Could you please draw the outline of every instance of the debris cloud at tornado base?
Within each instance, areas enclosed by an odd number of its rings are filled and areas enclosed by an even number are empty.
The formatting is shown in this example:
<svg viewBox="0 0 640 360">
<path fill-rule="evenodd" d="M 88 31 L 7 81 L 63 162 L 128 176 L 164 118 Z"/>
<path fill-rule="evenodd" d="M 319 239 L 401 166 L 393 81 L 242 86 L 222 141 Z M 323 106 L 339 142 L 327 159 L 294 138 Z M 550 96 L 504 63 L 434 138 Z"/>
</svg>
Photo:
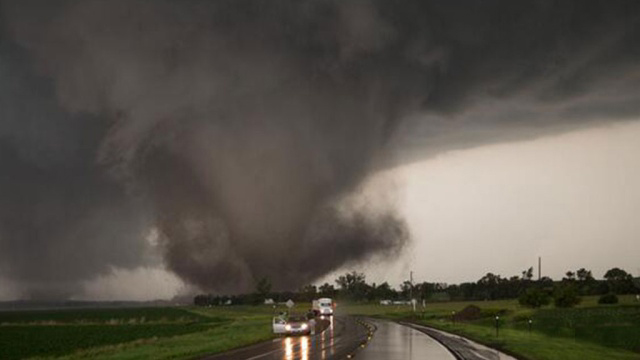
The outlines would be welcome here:
<svg viewBox="0 0 640 360">
<path fill-rule="evenodd" d="M 589 114 L 603 114 L 616 121 L 638 115 L 638 69 L 638 5 L 631 1 L 584 1 L 515 3 L 507 1 L 449 4 L 425 1 L 36 1 L 2 1 L 0 44 L 1 113 L 0 134 L 0 163 L 6 171 L 0 180 L 3 203 L 0 209 L 0 275 L 23 285 L 25 297 L 67 297 L 79 292 L 79 283 L 117 267 L 131 268 L 159 260 L 186 282 L 208 291 L 250 291 L 257 279 L 267 275 L 278 289 L 295 288 L 345 265 L 398 254 L 409 240 L 409 232 L 392 205 L 379 207 L 355 206 L 349 202 L 369 175 L 397 160 L 392 156 L 403 144 L 394 138 L 406 117 L 429 114 L 417 125 L 427 133 L 419 146 L 436 152 L 487 139 L 450 136 L 465 131 L 455 119 L 486 99 L 534 103 L 541 113 L 496 114 L 462 125 L 479 133 L 510 127 L 535 128 L 539 123 L 552 130 L 567 124 L 581 124 Z M 147 255 L 145 233 L 156 232 L 162 260 Z"/>
</svg>

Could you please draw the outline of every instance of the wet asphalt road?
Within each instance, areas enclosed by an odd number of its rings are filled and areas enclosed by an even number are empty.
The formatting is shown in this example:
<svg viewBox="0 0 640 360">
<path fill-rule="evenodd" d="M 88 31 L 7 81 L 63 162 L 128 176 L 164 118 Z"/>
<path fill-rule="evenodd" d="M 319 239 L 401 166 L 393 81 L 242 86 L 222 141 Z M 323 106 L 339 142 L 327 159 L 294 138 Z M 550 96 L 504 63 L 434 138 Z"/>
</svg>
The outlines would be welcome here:
<svg viewBox="0 0 640 360">
<path fill-rule="evenodd" d="M 403 324 L 405 325 L 429 335 L 431 338 L 435 339 L 446 346 L 451 352 L 455 354 L 458 359 L 467 360 L 516 360 L 515 358 L 467 339 L 459 336 L 447 333 L 431 328 L 414 324 Z"/>
<path fill-rule="evenodd" d="M 293 360 L 298 359 L 302 360 L 321 359 L 345 359 L 356 351 L 370 336 L 370 329 L 359 320 L 353 317 L 334 317 L 331 321 L 326 330 L 319 334 L 306 336 L 292 336 L 284 337 L 226 353 L 202 358 L 208 360 L 220 360 L 224 359 L 233 360 Z"/>
<path fill-rule="evenodd" d="M 377 328 L 372 340 L 367 346 L 355 355 L 357 359 L 377 360 L 400 359 L 413 360 L 417 359 L 434 360 L 454 360 L 456 359 L 443 345 L 424 333 L 410 327 L 387 321 L 366 320 Z"/>
<path fill-rule="evenodd" d="M 433 359 L 452 360 L 456 359 L 445 347 L 423 332 L 410 327 L 387 321 L 369 319 L 363 320 L 353 317 L 334 317 L 325 331 L 320 334 L 308 336 L 295 336 L 279 338 L 272 341 L 222 354 L 206 357 L 205 360 L 219 360 L 223 359 L 236 360 L 278 360 L 343 359 L 351 358 L 376 360 L 399 359 Z"/>
</svg>

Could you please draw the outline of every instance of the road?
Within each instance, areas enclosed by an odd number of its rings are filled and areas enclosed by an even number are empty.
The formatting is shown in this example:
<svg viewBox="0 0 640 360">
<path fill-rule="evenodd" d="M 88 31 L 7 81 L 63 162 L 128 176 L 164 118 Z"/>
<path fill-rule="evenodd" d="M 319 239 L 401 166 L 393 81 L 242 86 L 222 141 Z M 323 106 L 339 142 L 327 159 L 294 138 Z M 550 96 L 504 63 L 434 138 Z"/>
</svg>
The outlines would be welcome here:
<svg viewBox="0 0 640 360">
<path fill-rule="evenodd" d="M 453 360 L 457 359 L 442 344 L 420 330 L 411 327 L 388 321 L 369 319 L 363 320 L 350 316 L 332 318 L 325 331 L 317 335 L 288 337 L 281 338 L 226 353 L 203 358 L 203 360 L 276 360 L 346 359 L 351 358 L 378 360 L 397 359 L 432 359 Z"/>
<path fill-rule="evenodd" d="M 467 360 L 516 360 L 515 358 L 467 339 L 459 336 L 447 333 L 431 328 L 413 324 L 402 324 L 424 333 L 435 339 L 446 346 L 449 350 L 455 354 L 458 359 Z"/>
<path fill-rule="evenodd" d="M 356 354 L 356 358 L 360 359 L 375 360 L 402 359 L 410 360 L 419 359 L 450 360 L 457 360 L 443 345 L 424 333 L 413 328 L 388 321 L 366 320 L 377 328 L 373 338 L 361 351 Z"/>
<path fill-rule="evenodd" d="M 333 317 L 326 330 L 319 334 L 308 336 L 292 336 L 280 338 L 230 352 L 203 358 L 203 360 L 220 360 L 224 359 L 233 360 L 293 360 L 298 359 L 302 360 L 323 359 L 344 359 L 351 355 L 370 339 L 372 332 L 368 325 L 353 317 Z"/>
</svg>

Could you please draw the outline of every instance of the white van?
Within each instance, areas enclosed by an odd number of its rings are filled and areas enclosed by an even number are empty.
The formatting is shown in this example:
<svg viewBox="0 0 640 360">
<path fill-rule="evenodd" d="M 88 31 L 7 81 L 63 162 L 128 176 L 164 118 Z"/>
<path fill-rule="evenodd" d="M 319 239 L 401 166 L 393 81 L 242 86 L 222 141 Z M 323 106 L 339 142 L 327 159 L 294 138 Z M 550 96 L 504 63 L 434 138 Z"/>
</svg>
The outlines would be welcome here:
<svg viewBox="0 0 640 360">
<path fill-rule="evenodd" d="M 329 316 L 333 315 L 333 304 L 332 299 L 328 298 L 319 298 L 321 299 L 313 300 L 312 305 L 312 310 L 319 315 L 323 316 L 321 315 Z"/>
</svg>

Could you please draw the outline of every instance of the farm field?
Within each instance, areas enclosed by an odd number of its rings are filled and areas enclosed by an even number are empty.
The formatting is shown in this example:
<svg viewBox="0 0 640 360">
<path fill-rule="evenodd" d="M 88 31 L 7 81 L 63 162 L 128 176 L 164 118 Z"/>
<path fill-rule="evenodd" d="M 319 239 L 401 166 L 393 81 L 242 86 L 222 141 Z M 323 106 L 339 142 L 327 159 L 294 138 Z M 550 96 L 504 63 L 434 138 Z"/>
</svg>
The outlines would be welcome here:
<svg viewBox="0 0 640 360">
<path fill-rule="evenodd" d="M 266 306 L 227 306 L 223 307 L 187 307 L 92 309 L 0 312 L 0 359 L 85 359 L 193 358 L 201 355 L 221 352 L 273 338 L 269 321 L 274 313 L 285 309 Z M 640 359 L 640 305 L 631 297 L 622 297 L 619 305 L 598 306 L 596 298 L 586 297 L 578 307 L 571 309 L 561 309 L 550 306 L 535 310 L 521 307 L 516 300 L 494 301 L 429 303 L 414 314 L 408 306 L 384 306 L 373 304 L 350 304 L 339 301 L 337 313 L 378 317 L 415 322 L 462 335 L 525 359 L 553 360 L 558 359 L 578 360 L 601 359 Z M 462 310 L 470 305 L 478 306 L 481 310 L 472 318 L 460 318 Z M 499 316 L 499 336 L 495 334 L 495 315 Z M 307 306 L 299 303 L 293 311 L 304 312 Z M 532 319 L 531 333 L 528 323 Z"/>
<path fill-rule="evenodd" d="M 558 360 L 563 359 L 640 359 L 640 306 L 632 296 L 622 296 L 618 305 L 597 306 L 597 297 L 585 297 L 578 307 L 571 309 L 562 309 L 551 306 L 535 310 L 519 306 L 517 300 L 464 302 L 430 303 L 423 309 L 419 306 L 415 315 L 408 306 L 352 305 L 344 305 L 342 311 L 350 313 L 409 321 L 430 326 L 461 335 L 512 354 L 522 359 Z M 459 313 L 469 305 L 478 306 L 482 311 L 472 319 L 461 319 Z M 495 316 L 499 316 L 499 333 L 496 337 L 495 324 Z M 529 332 L 529 320 L 531 320 L 531 332 Z"/>
<path fill-rule="evenodd" d="M 40 359 L 55 358 L 75 359 L 80 358 L 126 359 L 131 358 L 181 358 L 222 351 L 272 338 L 270 320 L 274 310 L 266 307 L 254 307 L 235 306 L 215 308 L 152 308 L 55 310 L 47 311 L 12 311 L 0 312 L 0 359 L 36 358 Z"/>
</svg>

